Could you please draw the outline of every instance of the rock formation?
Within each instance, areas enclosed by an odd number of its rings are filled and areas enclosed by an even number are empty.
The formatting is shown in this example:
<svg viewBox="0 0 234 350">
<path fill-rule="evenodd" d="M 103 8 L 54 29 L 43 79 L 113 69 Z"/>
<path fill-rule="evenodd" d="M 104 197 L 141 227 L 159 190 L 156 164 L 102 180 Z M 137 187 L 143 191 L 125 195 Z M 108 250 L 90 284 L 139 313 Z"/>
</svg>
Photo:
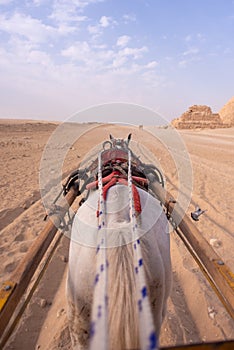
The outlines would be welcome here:
<svg viewBox="0 0 234 350">
<path fill-rule="evenodd" d="M 234 126 L 234 97 L 232 97 L 223 107 L 220 111 L 219 114 L 223 122 L 232 125 L 230 126 Z"/>
<path fill-rule="evenodd" d="M 227 124 L 223 122 L 223 121 L 218 113 L 212 113 L 212 111 L 210 107 L 203 105 L 193 105 L 184 113 L 179 118 L 175 119 L 171 122 L 172 126 L 179 129 L 186 129 L 209 128 L 219 128 L 228 127 L 231 126 Z"/>
</svg>

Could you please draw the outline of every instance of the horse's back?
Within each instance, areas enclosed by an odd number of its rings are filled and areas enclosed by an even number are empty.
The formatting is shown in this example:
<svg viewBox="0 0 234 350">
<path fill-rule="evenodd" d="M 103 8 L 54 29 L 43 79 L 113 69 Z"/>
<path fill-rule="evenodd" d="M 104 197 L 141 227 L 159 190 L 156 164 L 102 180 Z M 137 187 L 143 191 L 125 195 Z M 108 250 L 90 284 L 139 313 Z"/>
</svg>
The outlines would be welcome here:
<svg viewBox="0 0 234 350">
<path fill-rule="evenodd" d="M 109 264 L 108 271 L 108 283 L 110 340 L 113 348 L 117 349 L 119 342 L 121 347 L 130 348 L 139 347 L 137 302 L 132 239 L 131 222 L 129 213 L 128 188 L 122 185 L 118 185 L 109 189 L 106 204 L 106 220 L 107 234 L 110 238 L 107 252 Z M 98 194 L 94 192 L 77 212 L 74 222 L 71 236 L 67 290 L 68 306 L 68 316 L 73 344 L 79 344 L 78 349 L 86 348 L 88 339 L 92 300 L 94 286 L 97 231 L 97 218 L 96 214 L 98 199 Z M 159 335 L 161 323 L 165 313 L 166 301 L 169 294 L 171 281 L 170 246 L 168 230 L 168 222 L 159 202 L 145 191 L 138 189 L 142 210 L 137 219 L 139 229 L 137 238 L 140 239 L 146 277 L 156 331 Z"/>
</svg>

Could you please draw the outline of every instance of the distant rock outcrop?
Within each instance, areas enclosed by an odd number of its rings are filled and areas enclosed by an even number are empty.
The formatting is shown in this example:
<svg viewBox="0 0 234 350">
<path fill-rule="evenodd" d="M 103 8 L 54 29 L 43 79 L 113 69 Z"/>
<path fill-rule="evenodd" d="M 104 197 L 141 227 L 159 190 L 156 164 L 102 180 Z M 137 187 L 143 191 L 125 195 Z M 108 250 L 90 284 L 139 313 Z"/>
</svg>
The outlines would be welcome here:
<svg viewBox="0 0 234 350">
<path fill-rule="evenodd" d="M 224 123 L 229 124 L 232 126 L 234 126 L 234 97 L 232 97 L 223 107 L 219 112 L 219 114 L 221 118 Z"/>
<path fill-rule="evenodd" d="M 212 112 L 211 108 L 205 105 L 193 105 L 184 113 L 182 114 L 180 118 L 174 119 L 171 123 L 173 127 L 180 129 L 186 129 L 209 128 L 218 128 L 229 127 L 230 125 L 224 123 L 219 114 L 217 113 L 212 113 Z"/>
</svg>

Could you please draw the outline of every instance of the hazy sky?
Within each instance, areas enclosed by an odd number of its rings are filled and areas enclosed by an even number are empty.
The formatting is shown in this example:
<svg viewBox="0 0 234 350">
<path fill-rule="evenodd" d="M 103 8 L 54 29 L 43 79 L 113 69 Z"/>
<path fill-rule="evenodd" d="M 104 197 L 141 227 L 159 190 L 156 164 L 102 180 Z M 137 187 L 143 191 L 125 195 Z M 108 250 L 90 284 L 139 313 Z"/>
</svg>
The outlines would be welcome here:
<svg viewBox="0 0 234 350">
<path fill-rule="evenodd" d="M 216 113 L 234 94 L 234 0 L 41 0 L 27 1 L 0 0 L 0 118 L 20 118 L 64 120 L 79 110 L 98 104 L 113 102 L 124 102 L 138 104 L 150 108 L 159 113 L 168 120 L 179 116 L 193 104 L 208 104 Z"/>
</svg>

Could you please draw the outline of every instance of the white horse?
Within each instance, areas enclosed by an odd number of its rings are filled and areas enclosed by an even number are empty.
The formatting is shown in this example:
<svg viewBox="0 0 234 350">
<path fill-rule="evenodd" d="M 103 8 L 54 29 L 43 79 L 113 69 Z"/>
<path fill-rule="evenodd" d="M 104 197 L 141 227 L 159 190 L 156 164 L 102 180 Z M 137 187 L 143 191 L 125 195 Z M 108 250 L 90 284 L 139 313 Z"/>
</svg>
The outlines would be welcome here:
<svg viewBox="0 0 234 350">
<path fill-rule="evenodd" d="M 134 265 L 134 244 L 131 240 L 130 227 L 129 228 L 130 218 L 128 207 L 128 187 L 117 183 L 108 190 L 106 202 L 106 218 L 107 236 L 111 239 L 107 249 L 108 263 L 108 328 L 109 336 L 108 349 L 116 350 L 131 349 L 140 349 L 139 313 L 137 309 L 137 289 Z M 96 223 L 97 219 L 96 212 L 98 200 L 98 191 L 93 191 L 87 200 L 79 209 L 75 217 L 72 229 L 69 258 L 69 267 L 67 285 L 68 319 L 73 349 L 81 350 L 89 348 L 90 327 L 94 287 L 96 251 L 95 244 L 97 237 Z M 138 188 L 142 210 L 137 219 L 139 230 L 139 237 L 144 265 L 144 270 L 155 331 L 159 338 L 161 325 L 166 312 L 166 304 L 171 288 L 170 240 L 169 236 L 168 221 L 158 200 L 145 191 Z"/>
</svg>

